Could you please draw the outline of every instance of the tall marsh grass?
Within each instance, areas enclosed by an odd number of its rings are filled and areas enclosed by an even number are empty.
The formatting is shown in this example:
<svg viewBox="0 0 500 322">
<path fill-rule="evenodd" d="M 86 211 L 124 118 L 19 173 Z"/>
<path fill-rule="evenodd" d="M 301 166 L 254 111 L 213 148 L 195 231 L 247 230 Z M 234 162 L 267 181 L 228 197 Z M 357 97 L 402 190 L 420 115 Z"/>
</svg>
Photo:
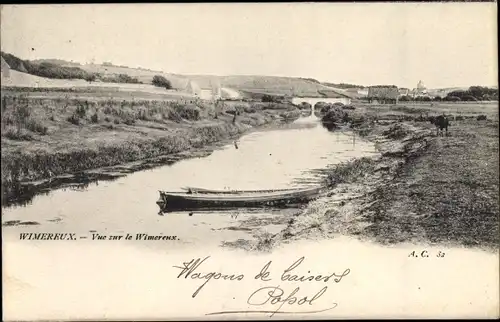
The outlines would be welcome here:
<svg viewBox="0 0 500 322">
<path fill-rule="evenodd" d="M 330 173 L 327 178 L 327 184 L 331 185 L 341 183 L 351 183 L 356 181 L 365 176 L 365 174 L 372 172 L 376 164 L 376 163 L 372 158 L 368 157 L 363 157 L 350 162 L 338 164 Z"/>
<path fill-rule="evenodd" d="M 169 121 L 180 122 L 184 120 L 197 121 L 204 117 L 203 109 L 211 109 L 207 104 L 199 106 L 191 102 L 184 104 L 173 101 L 126 100 L 110 99 L 93 101 L 86 99 L 65 97 L 51 98 L 37 98 L 24 95 L 2 95 L 2 118 L 1 122 L 3 131 L 8 126 L 16 127 L 20 137 L 23 129 L 32 135 L 45 135 L 48 131 L 47 123 L 55 122 L 55 115 L 73 125 L 97 124 L 101 122 L 105 123 L 106 116 L 116 119 L 118 123 L 133 125 L 137 121 L 147 121 L 160 122 Z M 9 139 L 13 138 L 12 129 L 9 129 Z"/>
<path fill-rule="evenodd" d="M 156 139 L 141 139 L 113 144 L 103 144 L 90 148 L 81 148 L 77 147 L 73 150 L 59 151 L 50 151 L 40 150 L 35 152 L 22 150 L 11 152 L 2 151 L 2 185 L 27 180 L 38 180 L 66 173 L 77 172 L 99 167 L 116 165 L 128 162 L 184 151 L 192 147 L 213 143 L 245 131 L 247 127 L 227 123 L 211 126 L 195 127 L 187 129 L 183 129 L 173 133 L 168 133 L 164 136 Z"/>
</svg>

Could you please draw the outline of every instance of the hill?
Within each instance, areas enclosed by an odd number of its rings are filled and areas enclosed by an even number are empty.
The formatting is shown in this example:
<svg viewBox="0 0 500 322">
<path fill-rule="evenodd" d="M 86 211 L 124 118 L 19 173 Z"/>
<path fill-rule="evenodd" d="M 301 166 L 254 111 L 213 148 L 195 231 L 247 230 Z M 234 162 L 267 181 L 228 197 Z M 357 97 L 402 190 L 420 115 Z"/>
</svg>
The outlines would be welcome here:
<svg viewBox="0 0 500 322">
<path fill-rule="evenodd" d="M 124 74 L 131 78 L 130 84 L 136 82 L 149 85 L 155 75 L 160 75 L 168 79 L 172 83 L 172 88 L 182 91 L 186 90 L 190 81 L 194 82 L 196 87 L 202 90 L 208 90 L 214 87 L 222 87 L 224 94 L 231 92 L 231 96 L 235 97 L 238 91 L 252 93 L 310 97 L 321 97 L 333 95 L 349 95 L 345 90 L 331 86 L 327 86 L 312 78 L 283 77 L 275 76 L 245 75 L 218 76 L 214 75 L 183 75 L 151 70 L 144 68 L 134 68 L 123 66 L 118 66 L 108 62 L 101 64 L 81 64 L 60 59 L 41 59 L 30 61 L 21 59 L 10 54 L 2 52 L 2 55 L 14 70 L 50 79 L 58 78 L 88 80 L 94 78 L 100 79 L 106 82 L 130 82 L 122 80 Z M 33 83 L 27 75 L 16 75 L 24 85 Z M 52 83 L 48 80 L 38 79 L 38 84 Z"/>
<path fill-rule="evenodd" d="M 332 87 L 340 89 L 363 89 L 367 86 L 359 85 L 344 83 L 337 83 L 339 84 L 333 83 L 323 82 L 322 84 L 326 86 Z"/>
<path fill-rule="evenodd" d="M 197 83 L 201 88 L 206 89 L 211 88 L 212 84 L 219 84 L 225 88 L 230 88 L 241 91 L 253 93 L 262 93 L 274 95 L 279 95 L 317 97 L 323 97 L 322 92 L 334 92 L 343 95 L 348 95 L 344 90 L 324 85 L 316 81 L 302 78 L 274 76 L 250 75 L 236 75 L 226 76 L 204 75 L 184 75 Z"/>
<path fill-rule="evenodd" d="M 104 76 L 109 76 L 123 74 L 127 75 L 131 77 L 136 78 L 141 82 L 145 84 L 151 84 L 152 80 L 155 75 L 159 75 L 164 77 L 168 79 L 171 83 L 174 89 L 185 89 L 188 82 L 188 78 L 184 77 L 159 71 L 155 71 L 141 68 L 133 68 L 121 66 L 97 64 L 87 64 L 81 66 L 82 69 L 90 73 L 96 73 L 101 74 Z"/>
</svg>

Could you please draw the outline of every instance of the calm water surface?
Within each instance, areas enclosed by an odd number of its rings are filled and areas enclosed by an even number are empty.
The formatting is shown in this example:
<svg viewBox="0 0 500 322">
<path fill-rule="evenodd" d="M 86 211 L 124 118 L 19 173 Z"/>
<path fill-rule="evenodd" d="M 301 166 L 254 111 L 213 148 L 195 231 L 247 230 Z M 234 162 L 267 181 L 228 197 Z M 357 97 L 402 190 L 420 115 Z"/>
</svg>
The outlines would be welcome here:
<svg viewBox="0 0 500 322">
<path fill-rule="evenodd" d="M 236 237 L 246 232 L 236 229 L 224 229 L 239 222 L 260 216 L 259 219 L 275 216 L 269 211 L 265 214 L 224 212 L 196 214 L 188 217 L 186 213 L 174 213 L 159 216 L 156 202 L 159 190 L 177 191 L 184 186 L 193 186 L 218 189 L 264 189 L 311 185 L 317 183 L 321 178 L 312 170 L 323 169 L 330 165 L 375 153 L 374 144 L 353 137 L 352 133 L 330 132 L 323 128 L 315 116 L 311 115 L 277 130 L 255 132 L 242 137 L 237 141 L 238 149 L 232 144 L 215 151 L 208 157 L 181 161 L 169 166 L 134 173 L 114 181 L 103 181 L 91 185 L 85 189 L 63 189 L 53 191 L 46 195 L 36 196 L 28 206 L 16 206 L 2 209 L 2 223 L 13 220 L 37 222 L 37 225 L 4 226 L 4 232 L 34 231 L 67 232 L 87 232 L 92 231 L 114 233 L 132 232 L 161 233 L 187 236 L 183 240 L 212 240 L 211 234 L 221 235 L 223 229 L 226 236 L 214 240 Z M 283 228 L 279 225 L 268 224 L 261 228 L 271 232 Z"/>
</svg>

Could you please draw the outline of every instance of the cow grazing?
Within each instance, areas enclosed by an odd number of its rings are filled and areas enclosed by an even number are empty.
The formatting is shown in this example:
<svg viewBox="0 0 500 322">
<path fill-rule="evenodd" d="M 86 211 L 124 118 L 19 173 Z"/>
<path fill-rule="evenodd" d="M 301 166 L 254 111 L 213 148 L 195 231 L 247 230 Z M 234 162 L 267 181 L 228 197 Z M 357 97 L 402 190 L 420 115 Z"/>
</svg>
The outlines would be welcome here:
<svg viewBox="0 0 500 322">
<path fill-rule="evenodd" d="M 444 114 L 442 115 L 441 115 L 433 117 L 432 116 L 429 118 L 430 122 L 436 126 L 437 131 L 437 135 L 442 134 L 444 128 L 447 137 L 448 133 L 448 127 L 450 124 L 448 119 Z"/>
</svg>

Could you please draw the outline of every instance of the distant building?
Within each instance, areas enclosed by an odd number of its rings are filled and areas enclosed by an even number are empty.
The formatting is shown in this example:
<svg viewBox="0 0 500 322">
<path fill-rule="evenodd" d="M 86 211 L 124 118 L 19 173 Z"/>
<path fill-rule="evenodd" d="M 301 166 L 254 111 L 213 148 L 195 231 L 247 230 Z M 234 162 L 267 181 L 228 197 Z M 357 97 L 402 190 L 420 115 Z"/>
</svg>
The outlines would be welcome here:
<svg viewBox="0 0 500 322">
<path fill-rule="evenodd" d="M 410 95 L 410 89 L 408 88 L 399 88 L 399 94 L 400 98 L 402 96 L 406 96 Z"/>
<path fill-rule="evenodd" d="M 5 61 L 3 57 L 1 57 L 1 77 L 10 77 L 10 72 L 11 68 L 7 62 Z"/>
<path fill-rule="evenodd" d="M 430 97 L 439 97 L 443 98 L 447 96 L 448 94 L 454 90 L 455 89 L 435 89 L 433 90 L 428 90 L 428 92 L 427 92 Z"/>
<path fill-rule="evenodd" d="M 219 80 L 215 79 L 209 79 L 208 83 L 203 81 L 199 83 L 190 81 L 190 86 L 188 83 L 187 91 L 193 93 L 201 99 L 204 100 L 218 100 L 222 98 L 222 92 Z"/>
<path fill-rule="evenodd" d="M 349 88 L 345 90 L 346 94 L 354 98 L 360 99 L 368 96 L 368 89 L 362 88 Z"/>
<path fill-rule="evenodd" d="M 221 99 L 222 95 L 221 91 L 221 87 L 220 82 L 216 79 L 214 79 L 210 81 L 211 93 L 212 99 L 216 100 Z"/>
<path fill-rule="evenodd" d="M 422 81 L 420 80 L 417 85 L 417 87 L 412 90 L 410 94 L 413 98 L 429 96 L 427 92 L 427 89 Z"/>
<path fill-rule="evenodd" d="M 201 89 L 198 84 L 190 80 L 189 79 L 186 85 L 185 90 L 185 91 L 195 96 L 200 96 L 201 94 Z"/>
<path fill-rule="evenodd" d="M 201 99 L 206 100 L 212 100 L 213 98 L 213 94 L 212 89 L 201 89 L 200 93 L 199 95 Z"/>
<path fill-rule="evenodd" d="M 423 82 L 420 80 L 417 85 L 417 89 L 421 91 L 426 90 L 426 88 Z"/>
<path fill-rule="evenodd" d="M 374 102 L 386 104 L 385 103 L 398 103 L 399 94 L 400 92 L 396 86 L 381 86 L 373 86 L 369 87 L 368 91 L 368 95 L 367 97 L 370 102 Z"/>
</svg>

